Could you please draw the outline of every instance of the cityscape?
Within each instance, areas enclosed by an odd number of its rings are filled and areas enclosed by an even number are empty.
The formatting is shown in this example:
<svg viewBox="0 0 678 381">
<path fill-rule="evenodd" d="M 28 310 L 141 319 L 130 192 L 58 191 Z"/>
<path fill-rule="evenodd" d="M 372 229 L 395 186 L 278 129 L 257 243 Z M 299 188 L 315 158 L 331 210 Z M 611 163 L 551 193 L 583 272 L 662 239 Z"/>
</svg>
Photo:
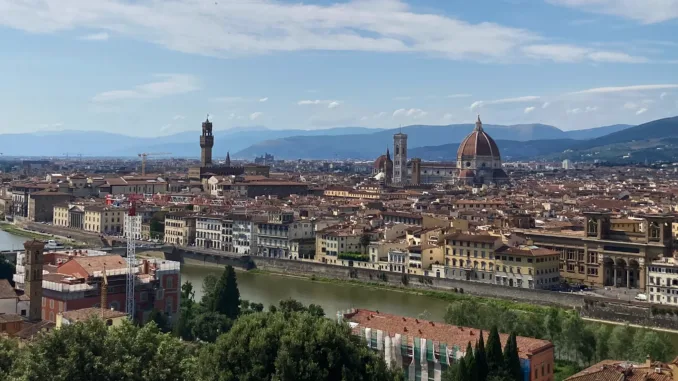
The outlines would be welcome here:
<svg viewBox="0 0 678 381">
<path fill-rule="evenodd" d="M 169 2 L 106 0 L 61 3 L 50 0 L 21 3 L 0 0 L 0 40 L 8 42 L 2 72 L 16 74 L 6 77 L 0 143 L 0 380 L 279 381 L 635 381 L 678 381 L 678 110 L 675 41 L 678 1 L 543 1 L 415 2 L 403 0 L 289 1 L 176 0 Z"/>
</svg>

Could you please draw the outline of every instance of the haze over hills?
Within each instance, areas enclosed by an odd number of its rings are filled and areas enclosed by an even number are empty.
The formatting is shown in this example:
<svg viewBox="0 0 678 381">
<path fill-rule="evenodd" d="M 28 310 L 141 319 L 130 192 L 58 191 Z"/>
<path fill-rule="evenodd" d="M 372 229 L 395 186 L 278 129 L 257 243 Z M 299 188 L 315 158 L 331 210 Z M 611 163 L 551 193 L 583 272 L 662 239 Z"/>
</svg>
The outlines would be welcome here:
<svg viewBox="0 0 678 381">
<path fill-rule="evenodd" d="M 454 145 L 460 143 L 474 128 L 474 124 L 461 124 L 442 126 L 418 125 L 407 126 L 400 129 L 389 129 L 362 135 L 308 136 L 293 136 L 277 139 L 271 139 L 260 142 L 238 152 L 233 156 L 243 158 L 251 158 L 266 152 L 282 159 L 293 159 L 297 158 L 312 159 L 352 158 L 365 159 L 374 158 L 385 152 L 386 147 L 392 147 L 392 135 L 399 131 L 408 134 L 408 144 L 410 150 L 418 147 L 435 146 L 445 143 Z M 524 124 L 511 126 L 495 125 L 483 125 L 484 129 L 496 140 L 509 140 L 520 141 L 566 139 L 588 139 L 595 138 L 630 127 L 626 125 L 616 125 L 576 131 L 563 131 L 553 126 L 540 124 Z"/>
</svg>

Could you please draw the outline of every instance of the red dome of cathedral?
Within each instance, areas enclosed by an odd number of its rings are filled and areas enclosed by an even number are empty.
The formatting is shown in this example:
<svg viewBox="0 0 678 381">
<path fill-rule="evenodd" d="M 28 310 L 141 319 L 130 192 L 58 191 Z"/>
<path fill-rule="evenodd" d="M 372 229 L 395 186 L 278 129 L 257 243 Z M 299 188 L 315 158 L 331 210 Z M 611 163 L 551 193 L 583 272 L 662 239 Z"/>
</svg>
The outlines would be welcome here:
<svg viewBox="0 0 678 381">
<path fill-rule="evenodd" d="M 478 117 L 474 131 L 465 138 L 460 145 L 458 151 L 457 156 L 459 160 L 469 157 L 484 156 L 500 159 L 500 153 L 497 145 L 493 139 L 483 130 L 482 123 Z"/>
<path fill-rule="evenodd" d="M 385 169 L 385 164 L 389 162 L 391 166 L 392 165 L 392 161 L 390 157 L 390 153 L 388 149 L 387 148 L 387 153 L 384 155 L 379 156 L 375 161 L 373 167 L 377 172 L 380 170 Z"/>
</svg>

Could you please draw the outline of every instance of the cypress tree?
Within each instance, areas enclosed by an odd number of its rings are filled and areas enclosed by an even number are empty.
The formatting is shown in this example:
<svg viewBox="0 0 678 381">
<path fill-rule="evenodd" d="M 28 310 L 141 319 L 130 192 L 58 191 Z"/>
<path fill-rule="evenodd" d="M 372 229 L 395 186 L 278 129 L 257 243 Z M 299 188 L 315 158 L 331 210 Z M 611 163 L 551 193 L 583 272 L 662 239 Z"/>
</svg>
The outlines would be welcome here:
<svg viewBox="0 0 678 381">
<path fill-rule="evenodd" d="M 503 355 L 504 359 L 504 370 L 511 380 L 520 381 L 523 379 L 522 371 L 519 358 L 516 337 L 515 333 L 512 333 L 509 337 L 507 341 L 505 346 Z"/>
<path fill-rule="evenodd" d="M 477 365 L 473 351 L 473 349 L 470 340 L 467 345 L 466 353 L 463 361 L 465 364 L 466 372 L 466 376 L 465 381 L 478 381 L 478 372 Z"/>
<path fill-rule="evenodd" d="M 480 333 L 480 337 L 477 343 L 476 342 L 475 359 L 477 368 L 478 378 L 479 381 L 486 381 L 488 373 L 488 369 L 487 360 L 482 330 Z"/>
<path fill-rule="evenodd" d="M 211 310 L 227 316 L 231 319 L 236 319 L 240 313 L 240 296 L 235 271 L 229 264 L 215 286 L 213 304 Z"/>
<path fill-rule="evenodd" d="M 488 374 L 497 374 L 499 370 L 503 368 L 504 361 L 503 356 L 500 339 L 497 327 L 493 326 L 490 332 L 487 343 L 486 350 L 486 359 L 488 371 Z"/>
<path fill-rule="evenodd" d="M 466 368 L 466 364 L 464 359 L 460 359 L 458 364 L 456 368 L 456 370 L 455 381 L 468 381 L 467 376 L 468 378 L 468 373 Z"/>
</svg>

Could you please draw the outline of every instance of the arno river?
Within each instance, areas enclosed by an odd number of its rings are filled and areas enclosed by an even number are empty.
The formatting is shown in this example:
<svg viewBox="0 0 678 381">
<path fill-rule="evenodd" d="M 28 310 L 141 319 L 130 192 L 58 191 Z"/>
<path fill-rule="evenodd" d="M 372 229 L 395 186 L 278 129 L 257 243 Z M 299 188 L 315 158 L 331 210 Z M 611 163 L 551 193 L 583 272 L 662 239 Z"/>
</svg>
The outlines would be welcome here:
<svg viewBox="0 0 678 381">
<path fill-rule="evenodd" d="M 392 290 L 376 289 L 350 284 L 315 282 L 307 279 L 288 277 L 270 274 L 254 273 L 239 271 L 237 277 L 241 298 L 254 302 L 262 303 L 267 307 L 272 304 L 276 304 L 281 300 L 287 298 L 293 298 L 305 304 L 313 303 L 322 306 L 328 317 L 333 317 L 337 311 L 352 308 L 366 308 L 396 314 L 433 320 L 442 321 L 448 303 L 435 298 Z M 193 265 L 183 265 L 182 270 L 182 282 L 190 281 L 196 291 L 196 301 L 202 297 L 202 285 L 204 277 L 210 273 L 219 276 L 223 270 L 222 268 Z M 24 237 L 16 236 L 0 230 L 0 250 L 15 250 L 23 248 Z"/>
</svg>

